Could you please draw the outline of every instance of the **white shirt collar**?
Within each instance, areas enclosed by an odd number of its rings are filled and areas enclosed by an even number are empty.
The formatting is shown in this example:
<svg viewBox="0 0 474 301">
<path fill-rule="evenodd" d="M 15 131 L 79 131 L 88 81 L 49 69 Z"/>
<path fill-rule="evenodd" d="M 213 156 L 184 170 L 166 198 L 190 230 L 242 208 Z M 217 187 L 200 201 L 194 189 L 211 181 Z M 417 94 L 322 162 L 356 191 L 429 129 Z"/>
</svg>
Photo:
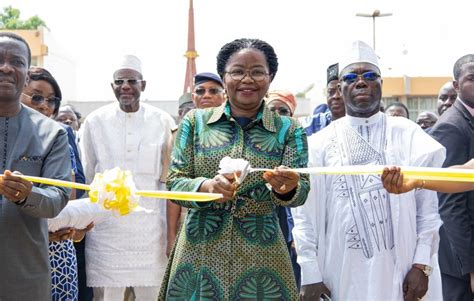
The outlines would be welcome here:
<svg viewBox="0 0 474 301">
<path fill-rule="evenodd" d="M 377 113 L 367 118 L 361 117 L 356 117 L 348 115 L 346 115 L 346 122 L 349 123 L 347 124 L 352 126 L 367 125 L 365 126 L 369 125 L 374 124 L 380 121 L 381 118 L 383 113 L 379 112 L 377 112 Z"/>
<path fill-rule="evenodd" d="M 116 101 L 115 109 L 116 109 L 118 116 L 130 116 L 130 118 L 141 115 L 144 111 L 143 106 L 144 105 L 140 104 L 139 109 L 135 112 L 124 112 L 120 107 L 120 105 L 118 101 Z"/>
</svg>

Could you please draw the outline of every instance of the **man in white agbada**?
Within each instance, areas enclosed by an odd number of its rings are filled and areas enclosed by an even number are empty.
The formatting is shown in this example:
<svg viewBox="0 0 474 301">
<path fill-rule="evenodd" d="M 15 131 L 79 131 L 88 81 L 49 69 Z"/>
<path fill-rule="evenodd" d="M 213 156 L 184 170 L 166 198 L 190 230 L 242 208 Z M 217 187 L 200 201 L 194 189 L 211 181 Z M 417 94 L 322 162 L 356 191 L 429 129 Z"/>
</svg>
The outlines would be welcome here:
<svg viewBox="0 0 474 301">
<path fill-rule="evenodd" d="M 93 180 L 95 174 L 116 167 L 131 171 L 138 190 L 164 190 L 168 163 L 172 130 L 176 126 L 171 116 L 162 110 L 140 102 L 140 94 L 145 90 L 146 82 L 142 76 L 140 59 L 128 54 L 123 59 L 113 75 L 112 89 L 118 101 L 100 108 L 90 114 L 84 122 L 81 144 L 83 161 L 86 178 L 89 183 Z M 123 300 L 125 287 L 133 287 L 137 300 L 156 300 L 167 262 L 166 252 L 166 204 L 164 200 L 141 198 L 139 205 L 148 209 L 153 209 L 153 213 L 136 212 L 120 217 L 112 217 L 99 224 L 87 235 L 86 246 L 86 261 L 87 285 L 94 287 L 94 300 Z"/>
<path fill-rule="evenodd" d="M 422 189 L 399 195 L 390 194 L 384 189 L 379 176 L 367 175 L 313 175 L 311 179 L 311 191 L 304 206 L 292 209 L 295 226 L 293 230 L 302 276 L 301 296 L 303 300 L 317 300 L 322 293 L 332 296 L 332 300 L 416 300 L 426 294 L 428 300 L 442 300 L 440 276 L 437 262 L 438 232 L 441 222 L 438 212 L 438 201 L 436 193 Z M 422 166 L 441 167 L 445 157 L 445 149 L 410 120 L 398 117 L 388 117 L 379 111 L 382 81 L 376 55 L 367 44 L 359 41 L 354 43 L 349 56 L 340 65 L 340 90 L 343 96 L 347 115 L 333 123 L 308 139 L 310 166 L 383 165 Z"/>
</svg>

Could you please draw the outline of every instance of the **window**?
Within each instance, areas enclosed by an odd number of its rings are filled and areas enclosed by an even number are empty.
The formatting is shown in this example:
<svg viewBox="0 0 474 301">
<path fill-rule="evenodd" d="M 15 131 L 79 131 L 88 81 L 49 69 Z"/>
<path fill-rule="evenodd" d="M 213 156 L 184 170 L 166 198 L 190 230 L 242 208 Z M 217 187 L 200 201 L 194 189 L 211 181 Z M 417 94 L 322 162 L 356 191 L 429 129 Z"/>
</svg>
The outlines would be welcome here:
<svg viewBox="0 0 474 301">
<path fill-rule="evenodd" d="M 31 66 L 39 66 L 38 63 L 38 57 L 34 56 L 36 57 L 31 57 Z"/>
<path fill-rule="evenodd" d="M 399 99 L 396 97 L 383 97 L 382 100 L 384 103 L 385 107 L 386 107 L 393 103 L 399 102 Z"/>
<path fill-rule="evenodd" d="M 421 113 L 421 112 L 426 111 L 436 112 L 437 104 L 437 99 L 434 97 L 408 97 L 407 102 L 407 106 L 409 110 L 410 118 L 411 120 L 416 121 L 417 116 Z"/>
</svg>

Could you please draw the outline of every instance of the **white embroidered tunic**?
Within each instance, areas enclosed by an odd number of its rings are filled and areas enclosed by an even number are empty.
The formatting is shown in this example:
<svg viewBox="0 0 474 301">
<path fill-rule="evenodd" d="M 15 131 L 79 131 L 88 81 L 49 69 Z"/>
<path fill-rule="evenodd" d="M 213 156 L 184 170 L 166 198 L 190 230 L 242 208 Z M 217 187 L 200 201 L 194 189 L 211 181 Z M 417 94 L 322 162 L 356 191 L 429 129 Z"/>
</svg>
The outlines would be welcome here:
<svg viewBox="0 0 474 301">
<path fill-rule="evenodd" d="M 116 167 L 131 171 L 137 189 L 152 190 L 163 190 L 166 186 L 159 180 L 167 170 L 169 147 L 172 135 L 171 130 L 175 128 L 175 123 L 171 116 L 158 108 L 142 103 L 138 111 L 133 113 L 125 113 L 119 108 L 118 101 L 90 113 L 83 126 L 83 134 L 81 139 L 82 157 L 86 178 L 89 183 L 93 180 L 95 173 Z M 159 286 L 167 264 L 167 258 L 165 254 L 166 230 L 166 201 L 157 199 L 141 198 L 139 205 L 148 209 L 152 209 L 154 213 L 134 212 L 125 216 L 113 216 L 98 224 L 87 234 L 86 247 L 86 259 L 87 285 L 93 287 Z"/>
<path fill-rule="evenodd" d="M 292 209 L 295 226 L 293 230 L 302 276 L 302 285 L 324 282 L 331 292 L 333 300 L 403 300 L 402 282 L 413 263 L 426 264 L 436 268 L 429 280 L 428 300 L 442 300 L 441 283 L 436 253 L 439 241 L 438 230 L 441 224 L 438 212 L 438 201 L 436 193 L 428 190 L 413 191 L 399 195 L 390 194 L 384 189 L 379 176 L 369 175 L 316 175 L 311 177 L 311 191 L 304 206 Z M 445 149 L 413 122 L 401 117 L 387 117 L 380 112 L 368 118 L 344 117 L 332 123 L 326 128 L 309 138 L 309 166 L 382 165 L 417 166 L 441 167 L 445 157 Z"/>
</svg>

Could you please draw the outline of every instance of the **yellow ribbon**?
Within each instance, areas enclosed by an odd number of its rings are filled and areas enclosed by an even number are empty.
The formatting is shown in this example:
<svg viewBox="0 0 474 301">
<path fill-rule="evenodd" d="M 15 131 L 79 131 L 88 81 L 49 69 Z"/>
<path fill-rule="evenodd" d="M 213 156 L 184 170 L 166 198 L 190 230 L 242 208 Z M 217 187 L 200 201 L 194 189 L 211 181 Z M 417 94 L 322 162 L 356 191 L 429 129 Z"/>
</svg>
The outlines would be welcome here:
<svg viewBox="0 0 474 301">
<path fill-rule="evenodd" d="M 104 173 L 97 173 L 93 182 L 89 185 L 54 179 L 24 175 L 15 175 L 27 180 L 36 183 L 48 185 L 79 189 L 89 191 L 89 199 L 94 203 L 98 202 L 106 209 L 115 211 L 122 215 L 126 215 L 138 207 L 138 200 L 137 196 L 195 202 L 204 202 L 211 201 L 222 198 L 223 194 L 192 192 L 170 191 L 140 190 L 136 190 L 130 172 L 116 168 L 114 169 L 105 171 Z"/>
<path fill-rule="evenodd" d="M 138 200 L 134 194 L 135 186 L 133 182 L 131 173 L 127 171 L 123 171 L 115 167 L 114 169 L 105 171 L 104 173 L 97 173 L 95 176 L 93 181 L 90 186 L 89 199 L 90 197 L 91 202 L 102 204 L 103 207 L 108 210 L 112 210 L 117 212 L 121 215 L 126 215 L 138 207 Z"/>
<path fill-rule="evenodd" d="M 104 208 L 116 211 L 121 215 L 125 215 L 137 208 L 138 204 L 136 196 L 198 202 L 205 202 L 214 200 L 224 197 L 220 194 L 191 192 L 171 191 L 136 190 L 130 173 L 117 168 L 103 173 L 98 173 L 91 185 L 70 182 L 61 180 L 23 175 L 18 175 L 28 181 L 42 184 L 88 190 L 91 201 L 102 203 Z M 401 171 L 406 179 L 414 179 L 461 182 L 474 182 L 474 169 L 468 169 L 437 168 L 423 167 L 401 167 Z M 347 175 L 370 174 L 382 174 L 384 166 L 363 165 L 357 166 L 319 167 L 292 169 L 287 169 L 299 173 L 320 174 L 338 174 Z M 252 168 L 250 172 L 261 171 L 274 171 L 274 169 L 258 168 Z"/>
<path fill-rule="evenodd" d="M 403 173 L 405 179 L 411 179 L 432 180 L 441 181 L 464 182 L 474 182 L 474 169 L 441 168 L 423 167 L 401 167 L 401 173 Z M 348 175 L 371 174 L 381 175 L 385 166 L 377 165 L 355 165 L 353 166 L 318 167 L 307 168 L 289 169 L 287 170 L 299 173 L 316 174 L 335 174 Z M 251 172 L 262 171 L 274 171 L 274 169 L 258 168 L 251 168 Z"/>
</svg>

